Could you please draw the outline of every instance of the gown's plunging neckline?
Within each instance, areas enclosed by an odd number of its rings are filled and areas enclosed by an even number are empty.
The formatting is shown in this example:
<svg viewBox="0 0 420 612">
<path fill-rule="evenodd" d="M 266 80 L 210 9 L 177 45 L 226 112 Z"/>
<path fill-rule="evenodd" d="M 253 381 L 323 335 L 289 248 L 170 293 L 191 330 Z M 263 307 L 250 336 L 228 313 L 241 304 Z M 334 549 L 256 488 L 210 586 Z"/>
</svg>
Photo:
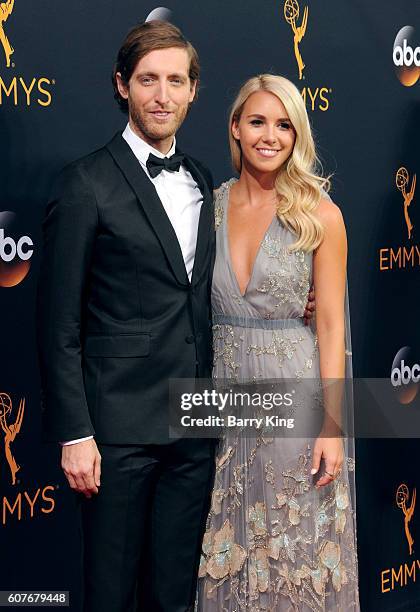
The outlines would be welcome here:
<svg viewBox="0 0 420 612">
<path fill-rule="evenodd" d="M 239 294 L 244 300 L 253 279 L 256 264 L 264 242 L 272 225 L 277 217 L 277 214 L 274 215 L 266 229 L 260 242 L 254 258 L 253 264 L 251 268 L 251 272 L 243 293 L 242 293 L 236 273 L 234 269 L 233 262 L 231 256 L 231 252 L 229 232 L 229 219 L 230 197 L 230 191 L 232 186 L 237 180 L 228 184 L 226 196 L 225 230 L 227 250 L 227 259 L 230 271 Z"/>
</svg>

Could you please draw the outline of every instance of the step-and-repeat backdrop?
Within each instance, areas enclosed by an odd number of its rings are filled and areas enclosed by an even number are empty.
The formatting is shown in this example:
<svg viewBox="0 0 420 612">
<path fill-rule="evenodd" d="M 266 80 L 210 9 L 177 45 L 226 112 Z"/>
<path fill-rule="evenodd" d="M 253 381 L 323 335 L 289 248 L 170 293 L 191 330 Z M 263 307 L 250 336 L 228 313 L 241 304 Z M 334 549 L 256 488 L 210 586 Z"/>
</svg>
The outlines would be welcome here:
<svg viewBox="0 0 420 612">
<path fill-rule="evenodd" d="M 203 69 L 201 94 L 179 135 L 180 146 L 211 167 L 217 184 L 231 176 L 226 133 L 227 110 L 240 84 L 250 76 L 264 72 L 280 73 L 296 82 L 307 105 L 325 172 L 334 173 L 332 197 L 343 209 L 349 240 L 349 284 L 355 376 L 386 379 L 396 425 L 414 410 L 420 410 L 416 396 L 420 377 L 419 311 L 420 299 L 420 188 L 415 181 L 420 169 L 420 5 L 412 1 L 310 0 L 212 0 L 166 0 L 165 17 L 179 26 L 198 49 Z M 151 2 L 104 0 L 41 0 L 2 0 L 0 8 L 0 589 L 71 591 L 71 610 L 80 610 L 79 533 L 76 504 L 59 469 L 59 448 L 40 443 L 40 397 L 35 345 L 35 295 L 41 247 L 41 223 L 51 182 L 61 166 L 105 144 L 126 123 L 113 100 L 110 73 L 120 43 L 133 24 L 145 19 L 157 6 Z M 363 612 L 410 611 L 420 609 L 420 505 L 416 503 L 416 489 L 420 487 L 420 443 L 415 439 L 357 440 L 357 500 L 361 598 Z M 369 413 L 369 402 L 356 402 L 356 414 Z"/>
</svg>

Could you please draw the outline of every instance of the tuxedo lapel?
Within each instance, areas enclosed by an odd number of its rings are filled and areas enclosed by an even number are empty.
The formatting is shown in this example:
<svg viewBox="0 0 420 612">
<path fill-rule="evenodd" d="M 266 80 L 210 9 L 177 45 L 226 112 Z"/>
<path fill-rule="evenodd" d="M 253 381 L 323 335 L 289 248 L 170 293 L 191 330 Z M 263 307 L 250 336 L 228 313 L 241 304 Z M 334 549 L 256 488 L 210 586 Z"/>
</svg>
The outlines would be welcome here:
<svg viewBox="0 0 420 612">
<path fill-rule="evenodd" d="M 209 264 L 207 256 L 210 245 L 210 237 L 214 229 L 213 196 L 209 189 L 206 181 L 198 167 L 191 158 L 186 155 L 184 161 L 185 165 L 197 183 L 203 195 L 203 201 L 200 213 L 194 262 L 191 284 L 195 285 Z"/>
<path fill-rule="evenodd" d="M 176 234 L 153 184 L 146 175 L 128 144 L 122 137 L 121 133 L 118 133 L 107 146 L 110 153 L 134 191 L 142 208 L 155 232 L 170 265 L 177 280 L 181 284 L 188 285 L 189 281 L 182 254 Z"/>
</svg>

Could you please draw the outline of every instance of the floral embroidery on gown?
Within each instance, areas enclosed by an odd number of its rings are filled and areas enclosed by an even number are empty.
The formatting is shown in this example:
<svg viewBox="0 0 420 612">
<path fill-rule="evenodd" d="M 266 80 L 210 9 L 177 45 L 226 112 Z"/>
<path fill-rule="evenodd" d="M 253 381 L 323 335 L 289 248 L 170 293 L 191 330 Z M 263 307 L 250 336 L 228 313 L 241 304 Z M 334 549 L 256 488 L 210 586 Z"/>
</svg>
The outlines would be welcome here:
<svg viewBox="0 0 420 612">
<path fill-rule="evenodd" d="M 216 474 L 211 506 L 202 547 L 197 602 L 197 612 L 290 612 L 359 611 L 355 521 L 354 464 L 351 441 L 345 440 L 346 459 L 339 478 L 318 490 L 310 473 L 313 438 L 268 438 L 263 431 L 252 438 L 241 437 L 227 431 L 220 442 L 216 460 Z M 298 380 L 319 377 L 319 358 L 315 334 L 311 327 L 303 325 L 302 318 L 312 277 L 312 253 L 290 252 L 287 247 L 295 241 L 295 236 L 274 217 L 261 243 L 248 286 L 242 297 L 231 265 L 227 231 L 227 207 L 230 187 L 236 179 L 221 184 L 215 195 L 216 255 L 212 289 L 214 348 L 214 378 L 235 382 L 281 378 Z M 255 324 L 255 319 L 270 321 L 283 319 L 292 322 L 284 327 Z M 346 344 L 347 376 L 351 371 L 351 352 Z"/>
</svg>

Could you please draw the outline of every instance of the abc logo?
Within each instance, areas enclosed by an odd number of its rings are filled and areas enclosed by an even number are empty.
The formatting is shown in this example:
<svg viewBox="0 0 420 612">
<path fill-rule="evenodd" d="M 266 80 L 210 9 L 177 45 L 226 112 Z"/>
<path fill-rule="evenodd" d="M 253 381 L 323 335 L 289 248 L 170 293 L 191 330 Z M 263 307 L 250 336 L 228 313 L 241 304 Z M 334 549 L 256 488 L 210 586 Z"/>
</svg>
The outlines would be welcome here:
<svg viewBox="0 0 420 612">
<path fill-rule="evenodd" d="M 396 68 L 398 78 L 403 85 L 408 86 L 414 85 L 417 81 L 420 75 L 420 46 L 415 46 L 414 37 L 415 32 L 413 26 L 404 26 L 398 33 L 395 39 L 393 49 L 393 62 Z"/>
<path fill-rule="evenodd" d="M 33 241 L 28 235 L 21 235 L 16 225 L 16 215 L 11 212 L 7 211 L 0 213 L 0 287 L 12 287 L 18 285 L 28 274 L 30 267 L 30 260 L 33 254 Z"/>
<path fill-rule="evenodd" d="M 420 365 L 417 363 L 413 363 L 411 347 L 405 346 L 398 351 L 393 361 L 391 375 L 391 382 L 397 393 L 399 402 L 403 404 L 408 404 L 412 402 L 416 396 L 418 391 L 418 384 L 420 381 Z"/>
</svg>

